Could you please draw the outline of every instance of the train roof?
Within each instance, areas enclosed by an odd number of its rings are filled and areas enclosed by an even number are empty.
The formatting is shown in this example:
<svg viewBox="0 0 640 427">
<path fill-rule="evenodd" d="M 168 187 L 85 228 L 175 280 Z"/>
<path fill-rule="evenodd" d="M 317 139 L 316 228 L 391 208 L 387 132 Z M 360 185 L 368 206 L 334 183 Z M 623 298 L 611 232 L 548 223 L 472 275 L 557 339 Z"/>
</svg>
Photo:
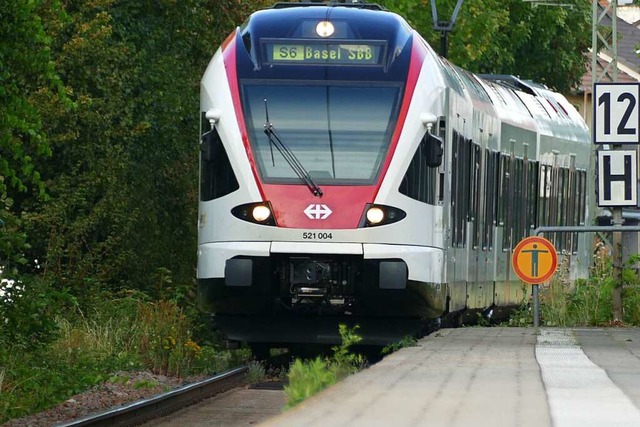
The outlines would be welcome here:
<svg viewBox="0 0 640 427">
<path fill-rule="evenodd" d="M 253 43 L 263 37 L 275 39 L 284 38 L 312 39 L 318 37 L 315 33 L 315 21 L 330 18 L 344 23 L 344 31 L 333 35 L 331 39 L 370 40 L 387 40 L 393 58 L 407 46 L 407 42 L 415 32 L 402 17 L 376 4 L 356 0 L 347 2 L 343 0 L 326 2 L 310 1 L 276 3 L 273 7 L 255 12 L 241 28 L 241 36 L 248 53 L 254 54 Z M 521 125 L 534 121 L 540 132 L 547 134 L 566 131 L 567 126 L 574 130 L 569 132 L 575 135 L 584 133 L 587 128 L 582 119 L 571 104 L 560 94 L 554 92 L 542 85 L 511 75 L 476 74 L 461 68 L 438 56 L 439 67 L 444 83 L 462 97 L 468 97 L 475 105 L 484 104 L 486 108 L 492 109 L 503 122 Z"/>
<path fill-rule="evenodd" d="M 344 0 L 324 2 L 326 1 L 309 1 L 287 2 L 279 2 L 273 5 L 272 8 L 277 9 L 281 9 L 293 7 L 315 6 L 336 7 L 336 6 L 362 9 L 377 10 L 387 10 L 378 4 L 357 0 L 348 1 Z"/>
<path fill-rule="evenodd" d="M 243 32 L 250 31 L 254 36 L 261 37 L 265 35 L 274 38 L 284 37 L 289 38 L 317 38 L 314 27 L 305 24 L 305 21 L 327 19 L 348 21 L 344 33 L 332 35 L 331 39 L 358 39 L 393 40 L 403 33 L 405 37 L 413 31 L 406 22 L 406 21 L 396 14 L 368 4 L 364 7 L 362 3 L 339 3 L 335 4 L 315 3 L 280 3 L 272 8 L 258 11 L 252 14 L 242 28 Z"/>
</svg>

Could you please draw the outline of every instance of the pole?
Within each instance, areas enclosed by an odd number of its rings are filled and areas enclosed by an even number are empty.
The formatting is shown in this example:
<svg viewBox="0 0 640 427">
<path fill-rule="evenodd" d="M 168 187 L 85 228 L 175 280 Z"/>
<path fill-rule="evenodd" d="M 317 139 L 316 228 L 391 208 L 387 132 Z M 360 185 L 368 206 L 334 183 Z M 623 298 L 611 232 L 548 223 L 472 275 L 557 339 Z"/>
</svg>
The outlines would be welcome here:
<svg viewBox="0 0 640 427">
<path fill-rule="evenodd" d="M 537 334 L 539 333 L 539 325 L 540 321 L 539 310 L 539 285 L 534 283 L 533 288 L 533 298 L 534 302 L 533 309 L 533 321 L 536 335 Z"/>
<path fill-rule="evenodd" d="M 440 50 L 442 58 L 447 58 L 448 52 L 448 39 L 447 35 L 448 31 L 446 30 L 442 30 L 441 33 L 441 39 L 440 37 L 441 45 Z"/>
<path fill-rule="evenodd" d="M 463 0 L 457 0 L 457 2 L 451 18 L 449 21 L 439 21 L 438 18 L 437 8 L 434 0 L 430 0 L 433 23 L 433 29 L 437 31 L 441 31 L 441 51 L 440 53 L 442 57 L 447 58 L 448 50 L 448 37 L 447 33 L 452 31 L 456 21 L 459 12 L 463 2 Z"/>
<path fill-rule="evenodd" d="M 622 208 L 613 208 L 613 226 L 619 230 L 614 231 L 612 239 L 613 245 L 613 277 L 615 286 L 612 291 L 613 317 L 614 322 L 623 321 L 623 316 L 622 293 L 623 288 L 622 277 L 622 234 L 621 230 L 623 221 L 622 214 Z"/>
</svg>

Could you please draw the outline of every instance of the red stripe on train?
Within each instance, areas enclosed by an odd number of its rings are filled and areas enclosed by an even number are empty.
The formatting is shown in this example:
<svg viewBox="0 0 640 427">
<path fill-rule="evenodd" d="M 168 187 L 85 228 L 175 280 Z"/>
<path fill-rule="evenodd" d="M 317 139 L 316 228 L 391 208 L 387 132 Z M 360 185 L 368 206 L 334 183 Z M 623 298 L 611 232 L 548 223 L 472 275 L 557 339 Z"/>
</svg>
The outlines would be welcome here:
<svg viewBox="0 0 640 427">
<path fill-rule="evenodd" d="M 248 138 L 241 106 L 236 70 L 235 38 L 223 53 L 234 106 L 243 141 L 255 179 L 263 199 L 271 203 L 278 226 L 288 228 L 321 229 L 350 229 L 357 228 L 367 204 L 373 202 L 389 167 L 404 125 L 420 71 L 425 57 L 424 49 L 416 39 L 413 44 L 411 59 L 403 99 L 396 126 L 387 156 L 376 184 L 368 186 L 322 186 L 323 197 L 315 197 L 305 184 L 291 185 L 265 184 L 260 181 L 257 166 L 253 157 Z"/>
<path fill-rule="evenodd" d="M 259 191 L 263 200 L 267 200 L 258 175 L 258 170 L 250 145 L 240 100 L 236 64 L 236 31 L 225 41 L 226 45 L 223 51 L 223 57 L 233 104 L 243 144 Z"/>
</svg>

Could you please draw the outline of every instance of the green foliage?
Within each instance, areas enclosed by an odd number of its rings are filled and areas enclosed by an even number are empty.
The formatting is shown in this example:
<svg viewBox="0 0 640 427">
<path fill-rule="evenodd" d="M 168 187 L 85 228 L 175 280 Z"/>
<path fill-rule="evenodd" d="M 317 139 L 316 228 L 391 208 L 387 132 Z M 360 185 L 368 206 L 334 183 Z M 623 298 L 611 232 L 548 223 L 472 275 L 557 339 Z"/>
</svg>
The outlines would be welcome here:
<svg viewBox="0 0 640 427">
<path fill-rule="evenodd" d="M 507 326 L 516 327 L 525 327 L 529 326 L 533 324 L 533 315 L 532 308 L 529 303 L 529 298 L 526 296 L 520 304 L 520 306 L 512 312 L 506 324 Z M 527 289 L 523 289 L 523 294 L 527 295 Z"/>
<path fill-rule="evenodd" d="M 566 267 L 561 267 L 548 286 L 540 288 L 540 312 L 541 324 L 545 326 L 573 327 L 580 326 L 606 326 L 611 324 L 613 315 L 612 292 L 616 284 L 613 278 L 613 265 L 610 257 L 597 257 L 591 269 L 589 278 L 585 280 L 578 280 L 573 283 L 568 280 Z M 629 325 L 640 326 L 640 281 L 636 267 L 640 256 L 635 254 L 627 260 L 623 269 L 623 322 Z M 521 307 L 513 313 L 508 323 L 511 326 L 527 326 L 533 323 L 531 308 L 527 301 L 523 301 Z"/>
<path fill-rule="evenodd" d="M 74 363 L 70 363 L 66 354 L 54 353 L 41 349 L 32 353 L 17 352 L 15 348 L 8 347 L 0 350 L 0 364 L 4 369 L 4 380 L 0 395 L 0 422 L 27 414 L 41 411 L 106 379 L 105 373 L 111 366 L 103 361 L 97 360 L 88 353 L 75 354 Z"/>
<path fill-rule="evenodd" d="M 35 95 L 53 154 L 51 158 L 35 161 L 51 197 L 46 201 L 31 200 L 29 210 L 21 215 L 31 246 L 26 258 L 40 260 L 45 274 L 70 287 L 82 287 L 87 277 L 110 290 L 133 288 L 155 293 L 165 271 L 171 277 L 173 286 L 193 287 L 196 245 L 198 100 L 199 80 L 216 47 L 259 2 L 206 0 L 117 2 L 110 0 L 81 1 L 73 0 L 62 4 L 55 2 L 42 7 L 40 17 L 51 41 L 52 63 L 76 108 L 66 108 L 47 90 Z M 181 291 L 184 296 L 192 298 L 186 291 Z"/>
<path fill-rule="evenodd" d="M 0 209 L 11 206 L 12 200 L 6 196 L 9 189 L 25 192 L 29 183 L 35 185 L 39 191 L 43 190 L 39 175 L 34 169 L 33 156 L 51 154 L 43 131 L 42 121 L 37 107 L 30 98 L 33 93 L 41 89 L 60 90 L 60 82 L 52 63 L 52 57 L 50 48 L 51 40 L 46 34 L 42 21 L 38 15 L 38 8 L 42 2 L 38 1 L 16 2 L 11 0 L 1 0 L 0 5 L 3 24 L 0 28 L 0 103 L 0 176 Z"/>
<path fill-rule="evenodd" d="M 640 262 L 640 254 L 636 254 L 629 257 L 625 264 L 622 274 L 623 286 L 623 291 L 622 295 L 623 301 L 623 321 L 630 325 L 640 326 L 640 277 L 638 269 L 638 266 Z"/>
<path fill-rule="evenodd" d="M 0 304 L 0 415 L 3 420 L 45 408 L 108 377 L 113 371 L 143 368 L 175 374 L 218 371 L 250 355 L 246 352 L 222 352 L 203 343 L 208 324 L 195 312 L 193 287 L 196 247 L 198 95 L 200 77 L 218 44 L 252 12 L 274 2 L 262 0 L 144 0 L 124 3 L 113 0 L 24 1 L 0 0 L 3 24 L 0 28 L 0 262 L 4 300 Z M 450 41 L 451 61 L 475 71 L 520 74 L 562 89 L 577 79 L 577 58 L 584 52 L 586 4 L 575 2 L 577 9 L 570 13 L 557 9 L 534 8 L 518 0 L 506 2 L 466 0 Z M 346 350 L 358 341 L 355 330 L 341 329 L 343 344 L 334 348 L 333 359 L 321 360 L 326 372 L 316 362 L 307 367 L 320 375 L 316 382 L 324 385 L 363 366 L 362 358 Z M 408 17 L 436 47 L 439 35 L 432 31 L 427 1 L 389 0 L 382 3 Z M 625 287 L 625 317 L 640 320 L 637 286 Z M 441 17 L 451 13 L 448 2 L 439 2 Z"/>
<path fill-rule="evenodd" d="M 338 381 L 337 373 L 331 367 L 333 366 L 326 360 L 319 357 L 312 360 L 303 361 L 297 358 L 289 369 L 288 377 L 289 383 L 284 389 L 285 396 L 287 397 L 287 404 L 285 408 L 290 408 L 298 404 Z"/>
<path fill-rule="evenodd" d="M 584 55 L 591 46 L 591 3 L 578 0 L 563 1 L 563 4 L 571 4 L 573 8 L 535 6 L 531 3 L 518 0 L 499 1 L 495 0 L 464 0 L 453 30 L 448 36 L 448 58 L 454 63 L 475 73 L 511 74 L 539 82 L 563 92 L 568 92 L 578 83 L 586 68 Z M 426 0 L 417 1 L 407 0 L 380 0 L 379 3 L 407 18 L 439 53 L 440 47 L 440 33 L 433 30 L 430 2 Z M 456 1 L 436 0 L 438 19 L 447 21 L 451 18 Z"/>
<path fill-rule="evenodd" d="M 0 27 L 0 267 L 12 273 L 12 278 L 17 278 L 16 271 L 27 262 L 23 254 L 28 247 L 26 235 L 22 229 L 20 219 L 25 199 L 44 196 L 44 184 L 36 167 L 36 159 L 50 155 L 51 151 L 36 96 L 39 92 L 48 92 L 64 106 L 68 106 L 61 83 L 52 62 L 51 39 L 47 34 L 42 20 L 38 15 L 42 7 L 43 1 L 26 1 L 0 0 L 2 23 Z M 56 1 L 52 1 L 55 6 L 60 4 Z"/>
<path fill-rule="evenodd" d="M 249 363 L 248 368 L 247 376 L 249 384 L 254 384 L 258 383 L 266 378 L 266 370 L 263 362 L 253 360 Z"/>
<path fill-rule="evenodd" d="M 48 281 L 33 277 L 24 276 L 21 281 L 15 281 L 4 280 L 0 273 L 0 347 L 12 347 L 24 351 L 28 351 L 47 344 L 59 336 L 59 327 L 54 319 L 66 309 L 75 305 L 75 299 L 65 290 L 58 290 Z"/>
<path fill-rule="evenodd" d="M 21 230 L 21 222 L 15 215 L 8 211 L 2 212 L 2 207 L 0 202 L 0 220 L 4 215 L 4 219 L 0 226 L 0 269 L 6 280 L 19 278 L 20 268 L 28 262 L 23 252 L 29 248 L 26 233 Z"/>
<path fill-rule="evenodd" d="M 359 326 L 357 325 L 351 328 L 344 324 L 339 324 L 339 333 L 341 337 L 341 344 L 337 346 L 332 347 L 333 354 L 332 361 L 335 366 L 340 379 L 341 378 L 354 372 L 361 368 L 364 364 L 364 359 L 362 355 L 351 352 L 351 348 L 361 342 L 362 338 L 357 333 Z"/>
<path fill-rule="evenodd" d="M 350 330 L 345 324 L 339 324 L 339 330 L 341 337 L 341 345 L 332 347 L 333 353 L 332 357 L 323 359 L 319 356 L 312 360 L 303 361 L 297 358 L 289 369 L 288 378 L 290 383 L 283 389 L 288 402 L 285 408 L 291 408 L 304 400 L 345 377 L 363 368 L 365 361 L 362 355 L 350 353 L 350 347 L 359 343 L 362 339 L 356 332 L 359 327 L 357 325 Z"/>
<path fill-rule="evenodd" d="M 55 333 L 51 333 L 48 345 L 43 345 L 43 338 L 37 338 L 38 346 L 27 348 L 23 345 L 24 338 L 12 338 L 19 333 L 0 329 L 3 333 L 0 348 L 0 423 L 9 419 L 40 411 L 63 401 L 73 395 L 101 382 L 127 382 L 126 374 L 112 374 L 134 370 L 148 370 L 166 375 L 182 377 L 194 374 L 220 372 L 250 359 L 249 351 L 231 352 L 197 344 L 190 335 L 190 323 L 175 304 L 167 301 L 155 302 L 146 301 L 139 293 L 129 293 L 121 297 L 102 295 L 106 297 L 90 311 L 84 312 L 72 304 L 49 301 L 52 306 L 64 307 L 55 314 L 49 312 Z M 154 385 L 149 382 L 140 382 L 137 387 L 150 387 Z M 33 336 L 32 331 L 28 329 L 26 336 Z M 27 300 L 23 296 L 17 300 Z"/>
<path fill-rule="evenodd" d="M 399 341 L 391 344 L 383 348 L 381 352 L 383 355 L 390 354 L 399 350 L 403 348 L 415 346 L 417 342 L 416 338 L 408 335 L 404 337 Z"/>
<path fill-rule="evenodd" d="M 135 382 L 134 382 L 133 386 L 135 389 L 152 388 L 158 386 L 158 382 L 157 381 L 145 379 L 146 380 L 139 380 Z"/>
</svg>

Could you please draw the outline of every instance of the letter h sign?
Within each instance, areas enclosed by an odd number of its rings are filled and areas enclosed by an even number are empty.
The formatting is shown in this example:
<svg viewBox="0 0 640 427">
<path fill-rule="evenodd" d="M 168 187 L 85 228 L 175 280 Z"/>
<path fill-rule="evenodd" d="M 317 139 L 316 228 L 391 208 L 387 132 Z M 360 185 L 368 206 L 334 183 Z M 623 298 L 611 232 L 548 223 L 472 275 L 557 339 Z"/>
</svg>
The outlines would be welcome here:
<svg viewBox="0 0 640 427">
<path fill-rule="evenodd" d="M 610 207 L 637 206 L 637 156 L 635 150 L 616 150 L 604 151 L 600 150 L 598 154 L 598 205 L 601 207 Z"/>
</svg>

